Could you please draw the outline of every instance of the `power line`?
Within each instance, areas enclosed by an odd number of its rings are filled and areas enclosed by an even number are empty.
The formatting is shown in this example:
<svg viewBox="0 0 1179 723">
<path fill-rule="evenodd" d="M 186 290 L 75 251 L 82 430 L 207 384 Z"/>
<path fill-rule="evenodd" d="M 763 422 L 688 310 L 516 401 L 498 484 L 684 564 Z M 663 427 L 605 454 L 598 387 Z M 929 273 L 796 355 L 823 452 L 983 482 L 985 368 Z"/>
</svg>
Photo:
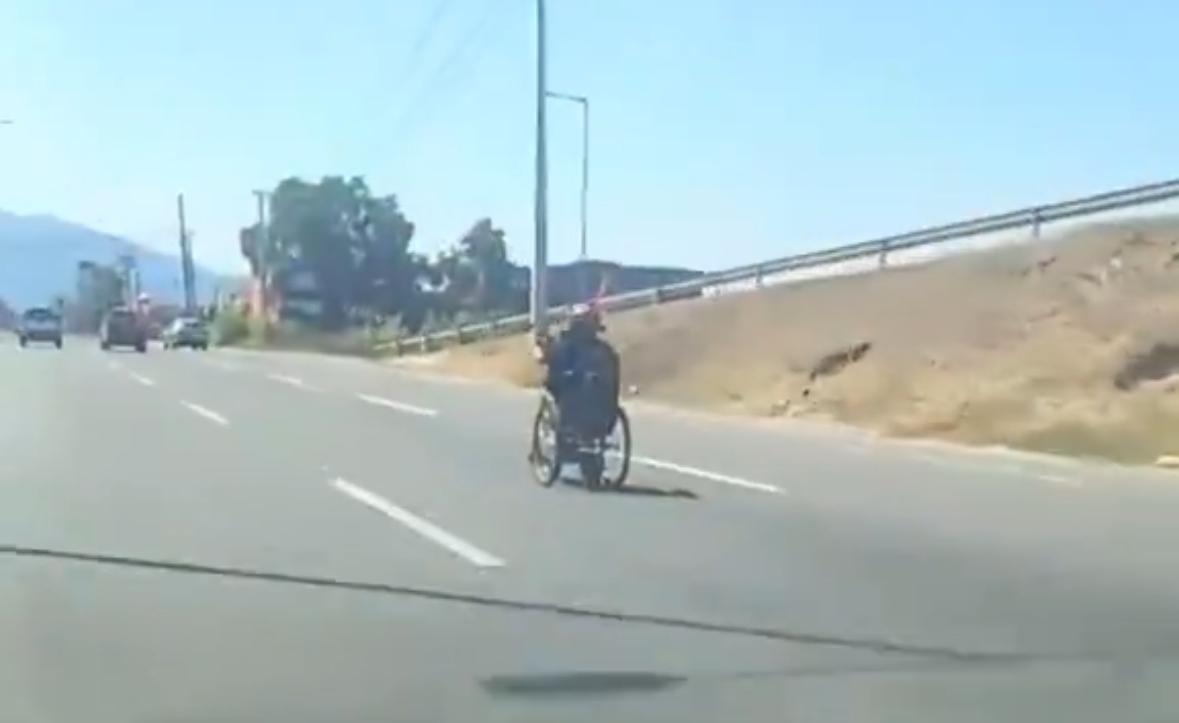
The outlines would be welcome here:
<svg viewBox="0 0 1179 723">
<path fill-rule="evenodd" d="M 415 71 L 423 53 L 436 32 L 440 22 L 453 0 L 437 0 L 427 18 L 426 23 L 422 31 L 418 36 L 407 57 L 406 70 L 406 78 L 410 77 Z"/>
<path fill-rule="evenodd" d="M 406 103 L 393 126 L 393 141 L 396 145 L 406 136 L 414 115 L 428 107 L 433 96 L 437 96 L 441 89 L 447 85 L 447 80 L 476 46 L 475 42 L 477 38 L 487 27 L 499 3 L 495 0 L 485 0 L 482 14 L 478 17 L 477 21 L 468 28 L 461 41 L 452 46 L 450 51 L 429 76 L 425 84 L 417 86 L 418 93 L 406 96 L 410 102 Z"/>
<path fill-rule="evenodd" d="M 413 86 L 413 82 L 420 73 L 423 58 L 426 50 L 436 35 L 441 22 L 447 11 L 453 3 L 453 0 L 437 0 L 432 6 L 426 16 L 422 28 L 417 34 L 411 47 L 405 58 L 404 69 L 397 84 L 407 100 L 410 96 L 409 92 Z M 400 103 L 398 115 L 399 123 L 407 114 L 409 106 L 407 102 Z"/>
<path fill-rule="evenodd" d="M 458 64 L 459 60 L 464 59 L 464 51 L 472 49 L 475 38 L 485 30 L 494 14 L 497 3 L 493 0 L 486 0 L 483 13 L 472 27 L 461 43 L 456 46 L 439 67 L 436 77 L 441 78 L 446 77 Z"/>
<path fill-rule="evenodd" d="M 483 13 L 458 43 L 453 46 L 450 51 L 427 79 L 424 85 L 419 86 L 417 94 L 412 98 L 413 102 L 407 104 L 394 127 L 395 137 L 401 137 L 406 131 L 413 114 L 427 106 L 431 96 L 436 96 L 453 70 L 464 56 L 464 51 L 468 50 L 478 35 L 483 31 L 491 17 L 496 5 L 495 0 L 485 0 Z"/>
</svg>

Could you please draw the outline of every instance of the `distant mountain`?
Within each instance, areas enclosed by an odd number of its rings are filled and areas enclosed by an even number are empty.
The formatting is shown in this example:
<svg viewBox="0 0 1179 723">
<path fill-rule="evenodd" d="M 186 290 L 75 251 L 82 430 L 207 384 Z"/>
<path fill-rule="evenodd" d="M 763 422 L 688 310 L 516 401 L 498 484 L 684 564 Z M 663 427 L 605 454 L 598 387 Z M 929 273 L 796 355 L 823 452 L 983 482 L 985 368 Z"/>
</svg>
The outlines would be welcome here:
<svg viewBox="0 0 1179 723">
<path fill-rule="evenodd" d="M 75 284 L 77 263 L 84 260 L 113 265 L 120 255 L 130 254 L 136 258 L 142 289 L 158 301 L 181 301 L 184 295 L 179 257 L 143 247 L 125 239 L 46 215 L 17 215 L 0 210 L 0 298 L 16 309 L 49 303 L 56 294 L 72 294 Z M 198 302 L 209 303 L 219 282 L 224 283 L 224 277 L 198 266 L 196 272 Z"/>
</svg>

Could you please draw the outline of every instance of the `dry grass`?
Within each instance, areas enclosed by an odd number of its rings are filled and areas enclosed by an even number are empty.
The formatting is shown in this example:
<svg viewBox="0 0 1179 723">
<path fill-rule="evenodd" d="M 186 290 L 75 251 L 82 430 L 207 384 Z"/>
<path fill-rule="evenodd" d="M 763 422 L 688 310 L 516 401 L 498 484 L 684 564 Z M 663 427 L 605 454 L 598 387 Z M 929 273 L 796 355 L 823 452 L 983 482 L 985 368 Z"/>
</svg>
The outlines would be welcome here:
<svg viewBox="0 0 1179 723">
<path fill-rule="evenodd" d="M 889 435 L 930 437 L 1142 462 L 1179 449 L 1179 382 L 1168 378 L 1172 364 L 1179 368 L 1179 354 L 1163 349 L 1137 365 L 1160 380 L 1116 386 L 1114 381 L 1134 357 L 1168 342 L 1179 344 L 1179 223 L 1170 218 L 1085 229 L 1053 242 L 949 258 L 925 266 L 776 287 L 757 293 L 697 300 L 621 314 L 609 319 L 609 336 L 622 356 L 626 386 L 636 385 L 641 396 L 670 403 L 745 414 L 829 419 L 867 427 Z M 538 375 L 524 339 L 514 337 L 452 350 L 437 360 L 439 370 L 534 385 Z M 863 343 L 870 346 L 857 361 L 833 358 Z"/>
</svg>

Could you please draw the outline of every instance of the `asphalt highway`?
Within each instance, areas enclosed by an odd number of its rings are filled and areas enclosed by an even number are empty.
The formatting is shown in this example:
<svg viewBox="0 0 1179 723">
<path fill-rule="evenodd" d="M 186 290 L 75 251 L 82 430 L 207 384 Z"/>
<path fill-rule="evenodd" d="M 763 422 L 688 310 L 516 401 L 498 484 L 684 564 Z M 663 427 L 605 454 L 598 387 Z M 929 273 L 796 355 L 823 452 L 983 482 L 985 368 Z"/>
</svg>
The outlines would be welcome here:
<svg viewBox="0 0 1179 723">
<path fill-rule="evenodd" d="M 0 343 L 0 720 L 7 721 L 618 721 L 1160 721 L 1179 716 L 1179 477 L 1163 472 L 927 444 L 888 442 L 820 425 L 732 420 L 629 403 L 637 449 L 630 483 L 620 492 L 587 492 L 574 474 L 548 490 L 533 484 L 524 458 L 536 395 L 517 389 L 450 380 L 353 359 L 306 354 L 209 351 L 102 352 L 92 339 L 70 338 L 62 351 Z"/>
</svg>

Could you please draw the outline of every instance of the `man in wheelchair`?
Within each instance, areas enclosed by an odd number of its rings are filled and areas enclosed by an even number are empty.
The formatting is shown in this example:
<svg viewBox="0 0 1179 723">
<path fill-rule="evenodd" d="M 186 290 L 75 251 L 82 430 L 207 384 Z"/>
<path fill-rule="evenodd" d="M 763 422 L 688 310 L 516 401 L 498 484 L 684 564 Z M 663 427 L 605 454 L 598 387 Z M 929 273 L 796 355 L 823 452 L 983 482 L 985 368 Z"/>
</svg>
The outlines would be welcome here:
<svg viewBox="0 0 1179 723">
<path fill-rule="evenodd" d="M 546 367 L 544 386 L 557 402 L 559 435 L 564 438 L 574 437 L 583 442 L 602 438 L 610 434 L 616 421 L 619 401 L 620 367 L 617 353 L 599 334 L 604 330 L 599 309 L 592 304 L 571 316 L 568 324 L 555 341 L 543 335 L 537 342 L 537 357 Z"/>
</svg>

